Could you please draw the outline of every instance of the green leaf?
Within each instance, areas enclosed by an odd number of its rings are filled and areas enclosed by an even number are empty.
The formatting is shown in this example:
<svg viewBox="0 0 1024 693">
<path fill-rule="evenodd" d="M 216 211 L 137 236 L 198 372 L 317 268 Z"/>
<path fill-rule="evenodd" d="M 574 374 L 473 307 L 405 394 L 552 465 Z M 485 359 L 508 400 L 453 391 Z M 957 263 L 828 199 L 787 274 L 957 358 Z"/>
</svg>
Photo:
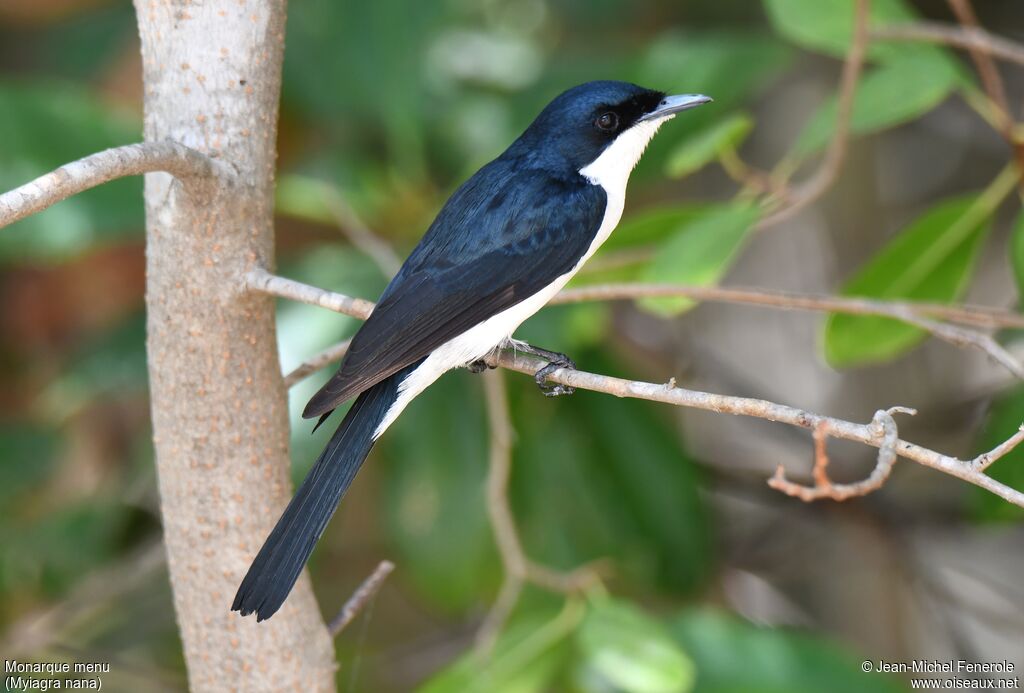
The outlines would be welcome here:
<svg viewBox="0 0 1024 693">
<path fill-rule="evenodd" d="M 797 693 L 860 693 L 867 690 L 882 693 L 891 693 L 904 690 L 896 678 L 889 675 L 863 672 L 860 667 L 863 657 L 853 655 L 812 634 L 804 634 L 786 629 L 759 628 L 711 609 L 687 610 L 669 624 L 670 631 L 695 663 L 697 672 L 696 689 L 702 693 Z"/>
<path fill-rule="evenodd" d="M 664 625 L 633 606 L 621 601 L 602 601 L 592 606 L 577 635 L 586 671 L 609 685 L 594 688 L 600 690 L 614 689 L 630 693 L 681 693 L 692 689 L 695 678 L 694 663 L 670 636 Z"/>
<path fill-rule="evenodd" d="M 587 476 L 621 539 L 603 555 L 618 556 L 625 575 L 638 581 L 652 582 L 658 587 L 685 594 L 697 590 L 712 567 L 710 522 L 701 495 L 700 474 L 696 465 L 679 443 L 677 432 L 660 417 L 663 412 L 648 403 L 625 403 L 607 397 L 587 396 L 574 406 L 585 417 L 579 424 L 581 430 L 589 431 L 595 446 L 593 470 Z M 596 361 L 602 372 L 619 372 L 623 366 Z"/>
<path fill-rule="evenodd" d="M 683 140 L 671 153 L 665 167 L 666 174 L 670 177 L 679 178 L 696 171 L 715 159 L 723 152 L 738 147 L 751 131 L 754 124 L 753 120 L 747 113 L 736 113 L 711 125 Z"/>
<path fill-rule="evenodd" d="M 674 283 L 692 285 L 710 285 L 716 283 L 724 274 L 739 251 L 760 214 L 756 206 L 745 202 L 713 207 L 696 219 L 681 224 L 671 238 L 661 247 L 643 275 L 643 281 L 655 283 Z M 663 316 L 677 315 L 695 305 L 689 298 L 643 298 L 638 303 L 642 308 Z"/>
<path fill-rule="evenodd" d="M 510 494 L 526 550 L 536 561 L 566 570 L 600 558 L 611 559 L 628 582 L 678 594 L 691 594 L 699 590 L 712 565 L 710 524 L 701 495 L 699 470 L 681 444 L 676 429 L 655 404 L 637 401 L 625 402 L 580 390 L 570 402 L 551 401 L 552 411 L 542 417 L 536 416 L 537 391 L 530 378 L 508 377 L 512 416 L 517 434 Z M 613 362 L 594 351 L 572 353 L 579 363 L 601 372 L 628 372 L 629 364 Z"/>
<path fill-rule="evenodd" d="M 929 111 L 945 99 L 958 83 L 959 74 L 956 68 L 943 54 L 934 52 L 914 52 L 906 54 L 867 73 L 857 86 L 850 124 L 851 132 L 861 135 L 879 131 L 916 118 Z M 805 127 L 795 146 L 796 153 L 804 157 L 825 145 L 829 140 L 835 127 L 836 113 L 836 98 L 832 97 L 820 107 Z"/>
<path fill-rule="evenodd" d="M 983 425 L 978 439 L 976 453 L 982 453 L 991 450 L 1014 434 L 1024 421 L 1024 387 L 1018 387 L 1000 396 L 994 401 Z M 1024 510 L 983 489 L 974 488 L 973 516 L 982 521 L 1019 521 L 1024 519 Z M 1024 447 L 1018 446 L 1002 457 L 985 472 L 995 479 L 1015 489 L 1024 488 Z"/>
<path fill-rule="evenodd" d="M 569 602 L 563 610 L 553 618 L 549 614 L 532 613 L 518 619 L 499 636 L 493 650 L 487 658 L 481 658 L 472 651 L 463 656 L 434 676 L 418 689 L 420 693 L 531 693 L 549 690 L 553 679 L 566 662 L 569 652 L 566 640 L 582 619 L 583 606 L 575 602 Z"/>
<path fill-rule="evenodd" d="M 61 83 L 26 86 L 0 83 L 0 132 L 4 132 L 4 143 L 0 150 L 0 191 L 15 188 L 64 164 L 101 150 L 138 140 L 141 127 L 134 117 L 110 107 L 80 88 Z M 143 223 L 142 182 L 139 176 L 113 181 L 65 200 L 4 230 L 0 237 L 0 263 L 32 260 L 56 262 L 73 257 L 99 243 L 114 243 L 140 230 Z"/>
<path fill-rule="evenodd" d="M 844 58 L 853 34 L 854 0 L 764 0 L 766 11 L 776 31 L 789 40 L 806 49 Z M 913 20 L 918 17 L 903 0 L 872 0 L 870 9 L 869 26 L 874 27 Z M 869 55 L 876 58 L 885 58 L 899 53 L 899 45 L 871 43 Z"/>
<path fill-rule="evenodd" d="M 843 288 L 842 295 L 874 298 L 950 302 L 961 296 L 972 276 L 977 255 L 988 232 L 992 207 L 982 196 L 970 195 L 945 201 L 924 214 L 885 245 Z M 842 367 L 888 360 L 912 348 L 927 335 L 922 329 L 888 318 L 834 314 L 827 319 L 824 336 L 825 357 L 833 366 Z"/>
<path fill-rule="evenodd" d="M 1011 233 L 1010 244 L 1010 259 L 1017 285 L 1019 297 L 1018 301 L 1024 301 L 1024 210 L 1018 216 Z"/>
</svg>

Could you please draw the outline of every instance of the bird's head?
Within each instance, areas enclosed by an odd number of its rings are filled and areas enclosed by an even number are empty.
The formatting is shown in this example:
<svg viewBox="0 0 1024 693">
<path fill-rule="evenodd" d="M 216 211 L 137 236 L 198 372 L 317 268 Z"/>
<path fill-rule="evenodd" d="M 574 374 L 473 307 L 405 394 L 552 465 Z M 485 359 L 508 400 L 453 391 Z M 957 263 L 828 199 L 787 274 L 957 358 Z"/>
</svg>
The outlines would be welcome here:
<svg viewBox="0 0 1024 693">
<path fill-rule="evenodd" d="M 562 93 L 546 106 L 515 145 L 529 151 L 542 164 L 561 168 L 567 166 L 596 182 L 607 185 L 620 179 L 623 184 L 661 124 L 678 113 L 711 101 L 709 97 L 698 94 L 669 95 L 625 82 L 613 81 L 593 81 L 574 87 Z"/>
</svg>

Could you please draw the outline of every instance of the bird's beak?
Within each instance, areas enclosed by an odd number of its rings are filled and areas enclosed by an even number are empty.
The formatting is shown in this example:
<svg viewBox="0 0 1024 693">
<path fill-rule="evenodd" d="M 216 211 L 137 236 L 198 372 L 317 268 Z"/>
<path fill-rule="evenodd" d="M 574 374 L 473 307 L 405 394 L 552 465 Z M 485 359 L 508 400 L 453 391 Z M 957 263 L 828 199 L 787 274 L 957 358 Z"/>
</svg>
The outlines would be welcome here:
<svg viewBox="0 0 1024 693">
<path fill-rule="evenodd" d="M 654 110 L 639 118 L 637 122 L 659 119 L 671 116 L 679 112 L 691 109 L 714 100 L 711 97 L 700 94 L 683 94 L 681 95 L 673 95 L 665 97 Z"/>
</svg>

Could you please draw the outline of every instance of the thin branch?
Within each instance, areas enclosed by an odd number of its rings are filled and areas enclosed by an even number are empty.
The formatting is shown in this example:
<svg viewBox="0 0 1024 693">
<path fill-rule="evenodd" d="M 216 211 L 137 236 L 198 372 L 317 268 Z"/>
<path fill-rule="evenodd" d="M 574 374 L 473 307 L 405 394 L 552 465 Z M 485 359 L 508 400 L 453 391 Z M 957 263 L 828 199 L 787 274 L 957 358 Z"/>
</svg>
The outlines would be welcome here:
<svg viewBox="0 0 1024 693">
<path fill-rule="evenodd" d="M 1001 132 L 1007 139 L 1012 141 L 1013 135 L 1012 131 L 1013 127 L 1004 85 L 994 60 L 988 51 L 974 44 L 967 49 L 980 78 L 984 89 L 989 98 L 995 106 Z M 948 0 L 948 4 L 966 33 L 970 34 L 982 30 L 970 0 Z"/>
<path fill-rule="evenodd" d="M 508 484 L 511 471 L 511 456 L 513 433 L 503 376 L 500 372 L 488 370 L 483 377 L 491 440 L 486 495 L 486 506 L 505 575 L 497 599 L 488 613 L 476 635 L 476 649 L 482 653 L 489 652 L 518 600 L 525 584 L 530 583 L 555 592 L 571 593 L 584 589 L 599 580 L 599 574 L 593 563 L 565 573 L 537 564 L 529 559 L 522 546 L 508 499 Z"/>
<path fill-rule="evenodd" d="M 788 203 L 791 192 L 786 182 L 769 172 L 761 170 L 742 159 L 735 147 L 728 147 L 723 151 L 719 153 L 718 160 L 727 175 L 745 188 L 763 194 L 768 194 L 784 203 Z"/>
<path fill-rule="evenodd" d="M 996 58 L 1024 66 L 1024 46 L 978 27 L 970 29 L 938 22 L 922 21 L 909 24 L 899 24 L 876 28 L 870 32 L 870 38 L 877 40 L 915 41 L 943 44 L 966 50 L 979 50 Z"/>
<path fill-rule="evenodd" d="M 66 198 L 114 179 L 160 171 L 168 173 L 186 183 L 218 177 L 225 180 L 233 179 L 234 173 L 227 164 L 173 141 L 131 144 L 102 151 L 70 163 L 15 189 L 0 195 L 0 228 L 39 212 Z"/>
<path fill-rule="evenodd" d="M 474 638 L 476 652 L 482 656 L 488 655 L 493 649 L 498 637 L 519 600 L 524 584 L 524 579 L 508 571 L 506 565 L 505 574 L 498 595 L 485 617 Z"/>
<path fill-rule="evenodd" d="M 332 637 L 336 637 L 347 627 L 372 599 L 379 590 L 386 578 L 393 572 L 395 565 L 391 561 L 383 560 L 378 565 L 374 571 L 364 580 L 328 625 L 328 630 Z"/>
<path fill-rule="evenodd" d="M 976 46 L 967 49 L 979 75 L 985 92 L 992 104 L 996 128 L 1010 146 L 1018 169 L 1019 187 L 1024 191 L 1024 142 L 1018 141 L 1015 132 L 1016 127 L 1009 105 L 1004 84 L 992 55 L 986 50 Z M 970 0 L 948 0 L 948 3 L 964 30 L 969 33 L 981 31 L 981 27 Z"/>
<path fill-rule="evenodd" d="M 353 245 L 371 258 L 386 277 L 390 278 L 400 270 L 402 262 L 390 245 L 381 240 L 365 223 L 335 187 L 324 184 L 323 193 L 324 203 L 339 227 Z"/>
<path fill-rule="evenodd" d="M 984 353 L 1001 365 L 1017 378 L 1024 380 L 1024 366 L 993 338 L 989 335 L 924 318 L 908 315 L 901 319 L 905 322 L 930 332 L 934 336 L 955 346 L 973 348 Z"/>
<path fill-rule="evenodd" d="M 901 320 L 907 316 L 936 318 L 965 325 L 984 328 L 1024 328 L 1024 315 L 1009 310 L 986 306 L 945 304 L 905 301 L 886 301 L 854 297 L 842 297 L 819 294 L 805 294 L 783 291 L 741 287 L 695 286 L 660 284 L 619 283 L 587 286 L 563 290 L 548 303 L 557 304 L 593 301 L 624 300 L 651 297 L 684 297 L 699 301 L 766 306 L 788 310 L 801 310 L 887 317 Z"/>
<path fill-rule="evenodd" d="M 486 487 L 486 506 L 494 537 L 505 573 L 497 600 L 488 613 L 476 636 L 477 651 L 487 652 L 491 649 L 520 595 L 525 582 L 527 561 L 519 539 L 507 494 L 511 465 L 512 426 L 507 404 L 507 397 L 502 374 L 496 371 L 487 371 L 483 378 L 490 433 L 490 445 L 489 466 Z"/>
<path fill-rule="evenodd" d="M 853 36 L 844 64 L 840 81 L 837 103 L 835 129 L 821 164 L 816 172 L 808 180 L 790 190 L 789 203 L 765 217 L 758 223 L 757 228 L 763 229 L 790 218 L 824 194 L 837 178 L 846 155 L 856 90 L 861 75 L 869 41 L 868 22 L 870 11 L 870 0 L 856 0 Z"/>
<path fill-rule="evenodd" d="M 860 424 L 812 413 L 798 408 L 758 399 L 720 395 L 676 387 L 673 379 L 667 385 L 634 381 L 577 370 L 558 369 L 547 377 L 548 382 L 624 397 L 643 399 L 672 405 L 764 419 L 811 430 L 824 423 L 832 437 L 880 447 L 882 443 L 873 424 Z M 991 451 L 971 460 L 962 460 L 898 439 L 895 447 L 900 456 L 981 487 L 1020 507 L 1024 507 L 1024 494 L 987 476 L 976 468 L 995 453 L 1002 455 L 1021 441 L 1015 436 Z M 326 307 L 351 316 L 366 318 L 372 309 L 372 302 L 332 293 L 262 272 L 266 277 L 257 276 L 254 280 L 264 292 L 308 302 Z M 531 375 L 547 364 L 542 361 L 518 352 L 507 350 L 486 359 L 488 364 Z"/>
<path fill-rule="evenodd" d="M 287 389 L 326 366 L 340 360 L 348 350 L 351 340 L 347 339 L 325 349 L 302 363 L 283 377 Z"/>
</svg>

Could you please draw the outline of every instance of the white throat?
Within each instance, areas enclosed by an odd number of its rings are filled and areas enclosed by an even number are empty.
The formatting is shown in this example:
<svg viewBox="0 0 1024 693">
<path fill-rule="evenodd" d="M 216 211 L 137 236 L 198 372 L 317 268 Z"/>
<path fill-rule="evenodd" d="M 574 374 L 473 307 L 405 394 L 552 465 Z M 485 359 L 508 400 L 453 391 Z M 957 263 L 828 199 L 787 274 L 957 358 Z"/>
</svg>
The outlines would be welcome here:
<svg viewBox="0 0 1024 693">
<path fill-rule="evenodd" d="M 593 184 L 601 186 L 605 191 L 607 200 L 604 217 L 595 238 L 587 252 L 577 265 L 576 270 L 603 244 L 620 220 L 624 207 L 626 189 L 629 176 L 648 144 L 662 124 L 674 116 L 670 115 L 663 118 L 642 122 L 625 131 L 592 162 L 578 172 Z"/>
<path fill-rule="evenodd" d="M 578 171 L 592 183 L 603 187 L 610 198 L 618 191 L 624 196 L 625 188 L 630 174 L 642 155 L 648 144 L 663 123 L 674 116 L 670 115 L 663 118 L 642 122 L 632 127 L 621 134 L 592 162 Z"/>
</svg>

